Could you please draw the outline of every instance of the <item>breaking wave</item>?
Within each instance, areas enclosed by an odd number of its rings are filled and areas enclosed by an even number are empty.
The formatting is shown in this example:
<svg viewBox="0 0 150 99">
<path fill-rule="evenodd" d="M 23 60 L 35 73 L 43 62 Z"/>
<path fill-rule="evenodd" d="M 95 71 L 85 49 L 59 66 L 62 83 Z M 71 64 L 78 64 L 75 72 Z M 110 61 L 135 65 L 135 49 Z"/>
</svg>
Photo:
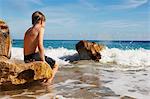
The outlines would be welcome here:
<svg viewBox="0 0 150 99">
<path fill-rule="evenodd" d="M 144 49 L 143 48 L 137 49 L 124 50 L 116 48 L 106 48 L 105 50 L 101 51 L 102 59 L 100 59 L 100 63 L 104 64 L 108 64 L 108 63 L 120 65 L 129 66 L 137 67 L 142 66 L 146 67 L 148 66 L 149 68 L 150 64 L 150 50 Z M 57 49 L 49 48 L 45 50 L 46 55 L 54 59 L 61 65 L 69 65 L 70 63 L 70 61 L 77 60 L 79 59 L 79 57 L 76 50 L 71 49 L 71 50 L 66 48 L 60 47 L 62 48 L 55 48 Z M 24 49 L 20 48 L 13 47 L 12 50 L 12 58 L 19 59 L 23 60 L 23 50 Z"/>
</svg>

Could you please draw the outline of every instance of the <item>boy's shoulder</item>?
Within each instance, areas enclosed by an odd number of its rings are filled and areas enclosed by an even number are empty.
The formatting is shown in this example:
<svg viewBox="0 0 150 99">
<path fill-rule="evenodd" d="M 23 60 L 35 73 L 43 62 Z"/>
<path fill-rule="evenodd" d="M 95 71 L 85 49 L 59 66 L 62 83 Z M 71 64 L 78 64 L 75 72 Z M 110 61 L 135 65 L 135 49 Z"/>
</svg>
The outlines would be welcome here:
<svg viewBox="0 0 150 99">
<path fill-rule="evenodd" d="M 31 30 L 33 32 L 38 32 L 38 34 L 41 30 L 41 28 L 37 27 L 31 27 L 30 31 Z"/>
<path fill-rule="evenodd" d="M 45 28 L 37 26 L 36 27 L 32 27 L 32 29 L 38 32 L 40 32 Z"/>
<path fill-rule="evenodd" d="M 27 29 L 26 33 L 30 32 L 32 28 L 33 27 L 31 27 Z"/>
</svg>

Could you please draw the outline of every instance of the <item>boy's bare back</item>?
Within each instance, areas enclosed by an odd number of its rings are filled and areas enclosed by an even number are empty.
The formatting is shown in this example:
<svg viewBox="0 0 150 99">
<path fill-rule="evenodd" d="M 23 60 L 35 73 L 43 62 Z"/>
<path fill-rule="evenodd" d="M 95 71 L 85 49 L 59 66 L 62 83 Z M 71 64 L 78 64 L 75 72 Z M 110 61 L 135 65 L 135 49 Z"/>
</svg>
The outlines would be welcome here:
<svg viewBox="0 0 150 99">
<path fill-rule="evenodd" d="M 32 27 L 28 29 L 25 34 L 24 39 L 24 55 L 27 55 L 38 52 L 38 37 L 39 31 L 37 27 Z"/>
</svg>

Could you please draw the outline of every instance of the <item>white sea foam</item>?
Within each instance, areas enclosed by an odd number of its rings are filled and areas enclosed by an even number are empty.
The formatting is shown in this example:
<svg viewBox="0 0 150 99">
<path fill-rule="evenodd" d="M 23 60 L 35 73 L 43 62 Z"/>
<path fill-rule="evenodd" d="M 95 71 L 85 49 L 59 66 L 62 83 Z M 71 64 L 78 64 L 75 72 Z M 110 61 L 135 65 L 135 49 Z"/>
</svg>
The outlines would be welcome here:
<svg viewBox="0 0 150 99">
<path fill-rule="evenodd" d="M 150 80 L 150 75 L 149 71 L 145 71 L 135 72 L 131 71 L 133 72 L 123 71 L 125 72 L 115 71 L 113 72 L 101 71 L 101 74 L 104 74 L 100 76 L 102 77 L 100 78 L 103 79 L 105 81 L 110 81 L 109 83 L 105 83 L 104 86 L 111 88 L 115 93 L 120 95 L 123 96 L 129 96 L 134 97 L 138 99 L 150 99 L 149 96 L 150 98 L 150 84 L 149 86 Z"/>
<path fill-rule="evenodd" d="M 36 97 L 38 99 L 68 99 L 70 98 L 66 98 L 61 95 L 58 95 L 54 96 L 53 94 L 47 93 L 49 94 L 46 94 Z"/>
<path fill-rule="evenodd" d="M 104 49 L 101 53 L 102 55 L 102 59 L 100 61 L 104 63 L 112 62 L 115 63 L 122 65 L 135 66 L 142 66 L 140 65 L 145 66 L 150 66 L 150 60 L 149 62 L 150 58 L 150 50 L 146 50 L 141 48 L 142 49 L 130 50 L 122 50 L 115 48 L 108 49 L 107 47 L 105 51 Z"/>
<path fill-rule="evenodd" d="M 131 67 L 136 68 L 134 67 L 139 68 L 146 68 L 150 67 L 150 50 L 142 49 L 143 48 L 139 49 L 132 50 L 134 49 L 128 50 L 123 50 L 116 48 L 107 48 L 101 52 L 102 58 L 100 61 L 100 63 L 109 64 L 116 64 L 118 66 L 125 68 Z M 70 60 L 75 60 L 77 57 L 78 59 L 77 55 L 77 51 L 75 50 L 71 50 L 64 48 L 59 48 L 55 49 L 51 48 L 52 49 L 46 49 L 45 52 L 47 56 L 51 57 L 56 60 L 59 64 L 64 65 L 68 65 Z M 13 46 L 12 51 L 12 58 L 20 59 L 23 60 L 23 49 L 21 48 L 14 48 Z"/>
<path fill-rule="evenodd" d="M 87 84 L 80 82 L 82 81 L 69 79 L 64 82 L 61 82 L 54 86 L 56 87 L 60 86 L 64 86 L 68 88 L 78 88 L 83 87 L 81 88 L 85 87 L 94 86 L 96 85 Z"/>
<path fill-rule="evenodd" d="M 104 86 L 108 87 L 117 94 L 123 96 L 128 96 L 135 97 L 138 99 L 149 99 L 150 95 L 150 85 L 149 87 L 150 79 L 150 74 L 149 70 L 139 71 L 140 72 L 134 71 L 118 71 L 121 70 L 131 70 L 148 69 L 150 66 L 150 50 L 142 49 L 143 48 L 139 49 L 132 50 L 134 49 L 128 50 L 123 50 L 115 48 L 107 48 L 101 52 L 102 58 L 99 63 L 92 62 L 90 63 L 86 63 L 82 60 L 80 66 L 82 65 L 86 66 L 96 64 L 96 68 L 98 64 L 98 67 L 110 70 L 114 69 L 117 71 L 110 72 L 103 70 L 99 71 L 101 76 L 97 75 L 101 78 L 101 80 L 108 83 L 103 83 L 103 87 Z M 77 58 L 76 53 L 77 55 L 77 50 L 69 50 L 65 48 L 59 48 L 55 49 L 51 48 L 52 49 L 46 49 L 45 52 L 47 56 L 54 58 L 57 62 L 63 66 L 70 64 L 69 61 L 71 59 L 75 59 Z M 61 90 L 61 92 L 69 90 L 70 91 L 71 89 L 74 90 L 85 87 L 90 87 L 90 85 L 82 82 L 78 80 L 68 79 L 68 80 L 53 85 L 57 88 L 64 86 L 65 90 Z M 12 58 L 20 59 L 23 60 L 23 49 L 21 48 L 14 48 L 13 46 L 12 51 Z M 54 94 L 46 94 L 35 97 L 38 99 L 47 99 L 48 97 L 55 96 Z M 59 92 L 57 96 L 56 94 L 56 98 L 63 99 L 66 97 L 59 95 Z M 92 74 L 85 73 L 84 75 L 86 76 L 90 76 Z M 4 99 L 8 98 L 7 96 L 2 99 Z M 90 66 L 86 69 L 92 70 L 88 68 L 92 66 Z"/>
</svg>

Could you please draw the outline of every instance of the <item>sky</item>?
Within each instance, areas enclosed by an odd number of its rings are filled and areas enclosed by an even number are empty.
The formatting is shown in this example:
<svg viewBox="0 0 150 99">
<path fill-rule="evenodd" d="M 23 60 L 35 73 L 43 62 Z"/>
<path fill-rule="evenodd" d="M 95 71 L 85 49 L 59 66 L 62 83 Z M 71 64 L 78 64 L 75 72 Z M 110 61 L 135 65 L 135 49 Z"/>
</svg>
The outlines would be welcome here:
<svg viewBox="0 0 150 99">
<path fill-rule="evenodd" d="M 46 25 L 45 30 L 44 39 L 55 40 L 111 40 L 150 40 L 150 0 L 0 0 L 0 18 L 4 20 L 8 24 L 12 38 L 13 39 L 24 39 L 24 34 L 27 29 L 32 26 L 31 21 L 31 16 L 33 12 L 38 11 L 43 12 L 46 17 Z"/>
</svg>

